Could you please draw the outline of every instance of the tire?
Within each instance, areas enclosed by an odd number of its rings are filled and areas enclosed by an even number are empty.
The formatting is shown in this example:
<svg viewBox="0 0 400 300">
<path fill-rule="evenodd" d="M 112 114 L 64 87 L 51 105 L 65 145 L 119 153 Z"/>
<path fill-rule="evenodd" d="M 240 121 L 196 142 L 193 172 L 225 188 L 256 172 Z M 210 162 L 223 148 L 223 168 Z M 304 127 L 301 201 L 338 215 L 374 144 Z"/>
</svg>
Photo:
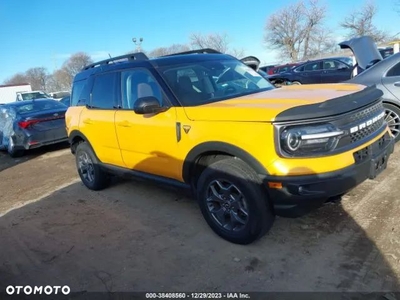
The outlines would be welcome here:
<svg viewBox="0 0 400 300">
<path fill-rule="evenodd" d="M 99 162 L 90 146 L 86 142 L 82 142 L 77 145 L 75 156 L 76 160 L 76 165 L 80 178 L 84 185 L 91 190 L 95 191 L 104 189 L 108 186 L 110 182 L 110 178 L 109 174 L 100 167 Z"/>
<path fill-rule="evenodd" d="M 293 81 L 292 80 L 291 85 L 300 85 L 302 84 L 298 81 Z"/>
<path fill-rule="evenodd" d="M 15 158 L 23 156 L 24 152 L 24 150 L 16 150 L 15 147 L 14 142 L 12 137 L 10 137 L 8 146 L 7 147 L 7 151 L 10 156 L 10 157 Z"/>
<path fill-rule="evenodd" d="M 233 243 L 245 245 L 253 242 L 260 238 L 269 231 L 274 222 L 275 216 L 266 191 L 263 187 L 256 173 L 245 163 L 241 160 L 236 158 L 227 158 L 210 164 L 202 173 L 199 178 L 197 185 L 197 198 L 203 216 L 208 224 L 215 233 L 224 239 Z M 244 201 L 234 200 L 240 193 L 243 197 Z M 233 223 L 228 221 L 224 225 L 223 219 L 233 220 Z M 226 201 L 229 197 L 232 201 Z M 214 198 L 209 196 L 214 194 Z M 225 191 L 225 195 L 221 194 Z"/>
<path fill-rule="evenodd" d="M 388 123 L 389 128 L 394 136 L 395 138 L 396 144 L 400 139 L 400 108 L 392 104 L 387 103 L 383 103 L 383 105 L 385 109 L 385 119 Z"/>
</svg>

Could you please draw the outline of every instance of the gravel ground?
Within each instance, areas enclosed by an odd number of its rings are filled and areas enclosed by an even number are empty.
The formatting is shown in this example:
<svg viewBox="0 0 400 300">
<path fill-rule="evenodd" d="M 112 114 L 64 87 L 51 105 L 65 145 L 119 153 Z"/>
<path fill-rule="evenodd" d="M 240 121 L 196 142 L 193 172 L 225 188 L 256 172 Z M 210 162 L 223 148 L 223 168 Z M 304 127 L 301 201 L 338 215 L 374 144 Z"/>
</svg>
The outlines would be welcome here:
<svg viewBox="0 0 400 300">
<path fill-rule="evenodd" d="M 340 204 L 329 204 L 303 217 L 295 219 L 278 218 L 269 234 L 254 244 L 243 246 L 228 243 L 214 234 L 203 219 L 196 203 L 174 191 L 149 183 L 119 179 L 109 188 L 100 192 L 88 191 L 78 179 L 74 158 L 67 147 L 53 147 L 36 150 L 21 159 L 13 159 L 0 152 L 0 287 L 3 291 L 7 285 L 69 285 L 72 291 L 204 291 L 353 291 L 365 293 L 375 291 L 400 291 L 400 200 L 399 195 L 400 146 L 394 151 L 387 170 L 375 180 L 366 182 L 345 196 Z"/>
</svg>

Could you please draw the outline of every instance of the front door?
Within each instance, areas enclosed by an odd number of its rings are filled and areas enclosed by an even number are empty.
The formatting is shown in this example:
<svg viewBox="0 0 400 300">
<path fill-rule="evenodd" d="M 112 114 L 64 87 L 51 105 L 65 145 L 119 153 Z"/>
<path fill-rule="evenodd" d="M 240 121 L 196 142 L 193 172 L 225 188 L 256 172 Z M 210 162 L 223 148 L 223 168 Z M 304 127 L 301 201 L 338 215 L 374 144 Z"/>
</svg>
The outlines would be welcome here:
<svg viewBox="0 0 400 300">
<path fill-rule="evenodd" d="M 152 174 L 176 179 L 180 179 L 179 161 L 175 158 L 178 148 L 178 144 L 176 126 L 176 109 L 169 104 L 161 88 L 153 76 L 148 70 L 138 68 L 124 71 L 121 72 L 121 108 L 116 112 L 115 119 L 115 128 L 124 163 L 127 168 Z M 140 98 L 150 96 L 157 98 L 161 105 L 170 107 L 167 111 L 156 114 L 150 115 L 144 115 L 136 114 L 133 110 L 135 102 Z"/>
<path fill-rule="evenodd" d="M 341 62 L 336 60 L 324 60 L 323 63 L 323 71 L 321 75 L 321 83 L 337 83 L 345 81 L 350 79 L 352 71 L 352 68 Z"/>
</svg>

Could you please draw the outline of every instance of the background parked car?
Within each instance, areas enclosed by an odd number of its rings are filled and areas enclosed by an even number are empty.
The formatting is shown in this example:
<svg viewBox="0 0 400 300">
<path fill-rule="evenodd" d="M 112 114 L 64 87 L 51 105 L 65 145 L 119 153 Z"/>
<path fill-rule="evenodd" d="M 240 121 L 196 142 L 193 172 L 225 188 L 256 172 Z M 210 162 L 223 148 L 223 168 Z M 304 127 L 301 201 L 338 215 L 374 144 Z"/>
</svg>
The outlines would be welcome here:
<svg viewBox="0 0 400 300">
<path fill-rule="evenodd" d="M 267 74 L 270 75 L 278 74 L 281 73 L 286 72 L 299 65 L 299 63 L 287 63 L 289 64 L 279 65 L 274 67 L 268 70 Z"/>
<path fill-rule="evenodd" d="M 379 51 L 382 56 L 383 60 L 384 59 L 394 54 L 394 50 L 393 47 L 387 47 L 385 48 L 378 48 Z"/>
<path fill-rule="evenodd" d="M 362 84 L 367 86 L 376 85 L 383 93 L 383 100 L 386 116 L 385 118 L 388 123 L 392 133 L 395 135 L 396 141 L 400 141 L 400 53 L 397 53 L 384 58 L 381 54 L 372 38 L 368 36 L 363 36 L 346 41 L 339 44 L 341 48 L 345 49 L 348 48 L 352 50 L 356 58 L 358 64 L 365 71 L 346 82 Z"/>
<path fill-rule="evenodd" d="M 276 82 L 276 83 L 289 81 L 293 84 L 309 84 L 332 83 L 338 83 L 350 79 L 353 70 L 353 66 L 349 64 L 351 59 L 343 57 L 335 57 L 333 58 L 326 58 L 318 60 L 308 61 L 297 66 L 285 72 L 271 76 L 270 78 L 271 82 Z"/>
<path fill-rule="evenodd" d="M 42 91 L 31 91 L 27 92 L 20 92 L 16 94 L 16 101 L 34 100 L 37 99 L 52 99 L 52 97 L 48 94 Z"/>
<path fill-rule="evenodd" d="M 68 108 L 63 104 L 55 100 L 49 99 L 41 99 L 39 100 L 31 100 L 21 101 L 5 104 L 0 107 L 0 149 L 8 151 L 11 157 L 15 157 L 23 155 L 24 151 L 29 149 L 36 148 L 46 145 L 58 143 L 67 141 L 67 134 L 65 126 L 65 113 Z"/>
<path fill-rule="evenodd" d="M 276 67 L 276 65 L 269 65 L 265 66 L 259 67 L 259 70 L 264 71 L 262 72 L 268 73 L 268 71 Z"/>
</svg>

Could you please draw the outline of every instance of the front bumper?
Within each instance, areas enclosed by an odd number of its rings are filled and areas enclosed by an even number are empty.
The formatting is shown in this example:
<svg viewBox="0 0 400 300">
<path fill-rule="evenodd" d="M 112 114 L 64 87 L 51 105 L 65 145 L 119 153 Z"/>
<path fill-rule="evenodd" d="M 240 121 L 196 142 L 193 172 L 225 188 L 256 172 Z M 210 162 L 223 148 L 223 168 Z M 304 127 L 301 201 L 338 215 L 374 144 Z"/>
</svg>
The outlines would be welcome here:
<svg viewBox="0 0 400 300">
<path fill-rule="evenodd" d="M 373 179 L 381 173 L 386 168 L 389 157 L 394 152 L 394 139 L 387 133 L 372 144 L 354 153 L 355 163 L 349 167 L 328 173 L 300 176 L 288 176 L 284 177 L 278 176 L 265 176 L 263 179 L 265 185 L 269 186 L 271 182 L 280 184 L 282 188 L 269 188 L 269 194 L 274 205 L 275 211 L 278 215 L 286 216 L 290 216 L 299 214 L 303 211 L 307 211 L 311 208 L 320 206 L 330 199 L 343 195 L 367 179 Z"/>
</svg>

